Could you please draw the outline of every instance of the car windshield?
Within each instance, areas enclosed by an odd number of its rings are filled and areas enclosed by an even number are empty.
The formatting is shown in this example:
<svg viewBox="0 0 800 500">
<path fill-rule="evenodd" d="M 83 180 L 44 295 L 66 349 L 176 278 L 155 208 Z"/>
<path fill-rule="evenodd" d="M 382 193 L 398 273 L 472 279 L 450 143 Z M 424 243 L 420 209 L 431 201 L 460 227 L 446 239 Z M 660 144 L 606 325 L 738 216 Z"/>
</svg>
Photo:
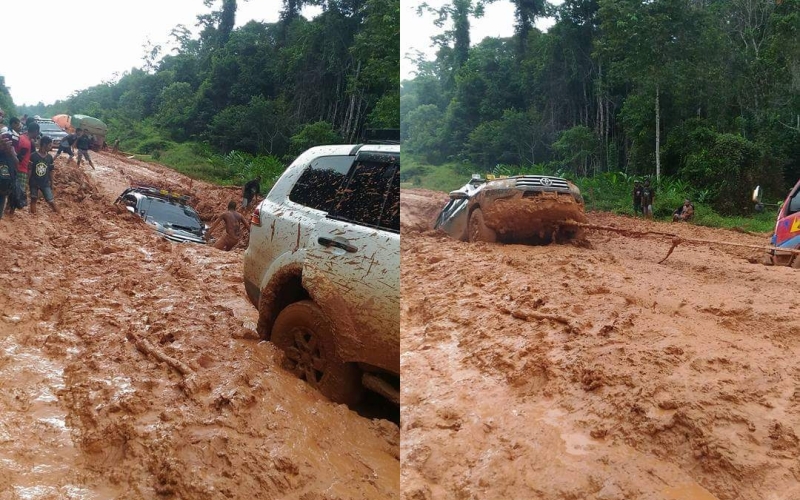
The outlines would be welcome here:
<svg viewBox="0 0 800 500">
<path fill-rule="evenodd" d="M 175 228 L 184 229 L 192 231 L 196 231 L 201 230 L 202 224 L 196 212 L 191 208 L 187 206 L 172 203 L 156 198 L 145 198 L 141 200 L 140 213 L 146 219 L 151 218 L 155 221 L 165 225 L 169 225 Z"/>
<path fill-rule="evenodd" d="M 44 122 L 39 124 L 40 131 L 43 135 L 58 134 L 66 134 L 57 124 Z"/>
</svg>

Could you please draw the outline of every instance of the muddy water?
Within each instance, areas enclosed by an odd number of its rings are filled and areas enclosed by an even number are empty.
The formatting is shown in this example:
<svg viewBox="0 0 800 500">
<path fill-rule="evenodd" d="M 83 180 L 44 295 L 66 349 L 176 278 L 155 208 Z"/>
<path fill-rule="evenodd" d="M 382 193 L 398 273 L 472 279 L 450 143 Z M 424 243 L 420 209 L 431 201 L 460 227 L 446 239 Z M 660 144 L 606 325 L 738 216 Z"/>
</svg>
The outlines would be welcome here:
<svg viewBox="0 0 800 500">
<path fill-rule="evenodd" d="M 758 256 L 745 249 L 682 245 L 660 266 L 671 242 L 652 237 L 629 238 L 613 233 L 589 232 L 590 249 L 558 244 L 545 247 L 460 243 L 429 229 L 442 195 L 416 190 L 403 199 L 402 266 L 402 480 L 403 498 L 674 499 L 800 499 L 800 438 L 800 373 L 796 361 L 800 352 L 800 302 L 796 270 L 751 264 Z M 633 231 L 676 232 L 684 237 L 761 244 L 768 237 L 590 213 L 588 222 Z"/>
<path fill-rule="evenodd" d="M 270 343 L 260 342 L 255 332 L 256 312 L 246 299 L 241 280 L 241 249 L 223 253 L 208 247 L 174 244 L 161 239 L 138 219 L 110 205 L 121 187 L 132 182 L 188 187 L 186 179 L 164 168 L 98 153 L 95 159 L 97 170 L 87 173 L 59 160 L 56 168 L 55 193 L 63 215 L 52 214 L 45 205 L 35 217 L 26 211 L 0 221 L 0 259 L 10 264 L 0 271 L 0 425 L 0 499 L 113 498 L 140 499 L 163 498 L 397 498 L 399 494 L 399 429 L 388 421 L 363 418 L 345 406 L 333 404 L 280 368 L 281 355 Z M 234 196 L 234 190 L 194 182 L 189 190 L 203 218 L 210 221 Z M 139 347 L 145 342 L 160 358 Z"/>
</svg>

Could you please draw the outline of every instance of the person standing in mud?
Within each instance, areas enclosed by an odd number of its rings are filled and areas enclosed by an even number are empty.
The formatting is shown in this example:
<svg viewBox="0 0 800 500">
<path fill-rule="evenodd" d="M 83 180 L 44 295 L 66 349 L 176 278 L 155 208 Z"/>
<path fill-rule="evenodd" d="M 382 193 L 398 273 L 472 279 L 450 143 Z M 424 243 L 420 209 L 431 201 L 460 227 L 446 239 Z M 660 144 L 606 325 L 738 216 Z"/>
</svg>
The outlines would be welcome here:
<svg viewBox="0 0 800 500">
<path fill-rule="evenodd" d="M 88 151 L 91 145 L 91 139 L 85 130 L 79 129 L 76 131 L 78 135 L 76 141 L 76 145 L 78 150 L 77 161 L 77 165 L 80 166 L 82 157 L 85 157 L 87 161 L 90 165 L 94 171 L 95 167 L 89 155 Z"/>
<path fill-rule="evenodd" d="M 39 125 L 35 122 L 29 126 L 26 133 L 20 134 L 22 127 L 20 120 L 16 118 L 12 118 L 11 123 L 12 128 L 18 135 L 18 139 L 15 146 L 18 162 L 16 180 L 16 186 L 12 202 L 9 206 L 9 215 L 13 215 L 17 208 L 23 208 L 26 204 L 26 194 L 28 179 L 28 169 L 34 141 L 39 134 Z"/>
<path fill-rule="evenodd" d="M 634 187 L 632 193 L 633 201 L 634 215 L 641 213 L 643 213 L 642 206 L 642 186 L 640 181 L 636 180 L 634 183 Z"/>
<path fill-rule="evenodd" d="M 260 187 L 261 177 L 257 176 L 256 178 L 249 181 L 244 185 L 243 189 L 243 193 L 242 208 L 247 208 L 256 196 L 260 194 Z"/>
<path fill-rule="evenodd" d="M 69 161 L 74 160 L 73 146 L 77 140 L 77 135 L 82 129 L 78 128 L 75 133 L 71 133 L 61 139 L 56 155 L 54 159 L 57 159 L 63 151 L 69 155 Z"/>
<path fill-rule="evenodd" d="M 220 216 L 206 233 L 206 239 L 223 222 L 225 226 L 225 234 L 214 244 L 214 248 L 226 251 L 230 251 L 239 243 L 241 236 L 241 230 L 240 225 L 249 231 L 249 224 L 245 218 L 236 211 L 236 201 L 230 201 L 228 205 L 228 210 L 222 214 Z"/>
<path fill-rule="evenodd" d="M 2 217 L 8 200 L 12 195 L 16 179 L 18 164 L 18 159 L 11 140 L 9 132 L 7 131 L 0 133 L 0 220 Z"/>
<path fill-rule="evenodd" d="M 31 201 L 30 206 L 30 212 L 35 215 L 39 191 L 44 196 L 45 200 L 50 206 L 55 213 L 60 212 L 54 202 L 52 187 L 52 172 L 54 168 L 54 159 L 49 153 L 53 139 L 47 136 L 43 136 L 40 141 L 39 149 L 31 154 L 31 169 L 29 185 Z"/>
<path fill-rule="evenodd" d="M 642 190 L 641 202 L 644 215 L 645 218 L 652 219 L 653 217 L 653 206 L 655 194 L 655 189 L 650 186 L 650 182 L 649 179 L 645 181 Z"/>
</svg>

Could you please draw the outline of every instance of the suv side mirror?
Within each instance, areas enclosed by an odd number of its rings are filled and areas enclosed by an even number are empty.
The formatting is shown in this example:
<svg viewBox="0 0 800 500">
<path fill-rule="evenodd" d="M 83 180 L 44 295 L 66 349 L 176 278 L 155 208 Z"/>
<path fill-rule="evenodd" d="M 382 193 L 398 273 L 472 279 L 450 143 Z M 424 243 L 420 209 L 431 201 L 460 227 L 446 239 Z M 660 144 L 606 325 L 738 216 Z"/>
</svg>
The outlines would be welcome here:
<svg viewBox="0 0 800 500">
<path fill-rule="evenodd" d="M 457 200 L 466 199 L 470 198 L 468 194 L 462 191 L 458 190 L 454 190 L 449 193 L 449 196 L 451 200 Z"/>
<path fill-rule="evenodd" d="M 135 213 L 135 208 L 131 206 L 127 205 L 129 206 L 126 206 L 126 208 L 129 212 L 134 213 Z"/>
</svg>

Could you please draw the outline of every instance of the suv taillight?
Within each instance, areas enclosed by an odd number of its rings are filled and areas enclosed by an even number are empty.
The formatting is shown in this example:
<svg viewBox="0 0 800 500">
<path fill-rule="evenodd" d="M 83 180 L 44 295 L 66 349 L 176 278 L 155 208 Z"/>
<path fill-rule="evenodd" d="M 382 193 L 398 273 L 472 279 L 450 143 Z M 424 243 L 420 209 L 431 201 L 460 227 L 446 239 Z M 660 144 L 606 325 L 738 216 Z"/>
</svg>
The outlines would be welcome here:
<svg viewBox="0 0 800 500">
<path fill-rule="evenodd" d="M 261 226 L 260 211 L 260 206 L 257 206 L 254 210 L 251 216 L 251 224 L 259 227 Z"/>
</svg>

